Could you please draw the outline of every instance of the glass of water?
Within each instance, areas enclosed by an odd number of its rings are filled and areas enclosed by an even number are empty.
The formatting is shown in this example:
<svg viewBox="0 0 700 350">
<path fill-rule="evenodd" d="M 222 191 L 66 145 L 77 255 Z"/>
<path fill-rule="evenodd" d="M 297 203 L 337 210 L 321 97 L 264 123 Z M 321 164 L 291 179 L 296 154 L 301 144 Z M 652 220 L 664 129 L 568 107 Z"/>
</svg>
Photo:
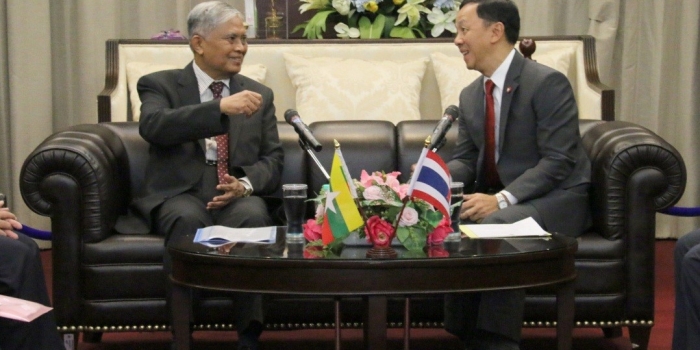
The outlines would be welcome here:
<svg viewBox="0 0 700 350">
<path fill-rule="evenodd" d="M 284 184 L 282 189 L 283 191 L 283 204 L 287 223 L 286 238 L 286 242 L 303 242 L 304 240 L 302 224 L 304 219 L 306 206 L 305 202 L 307 198 L 307 184 Z"/>
</svg>

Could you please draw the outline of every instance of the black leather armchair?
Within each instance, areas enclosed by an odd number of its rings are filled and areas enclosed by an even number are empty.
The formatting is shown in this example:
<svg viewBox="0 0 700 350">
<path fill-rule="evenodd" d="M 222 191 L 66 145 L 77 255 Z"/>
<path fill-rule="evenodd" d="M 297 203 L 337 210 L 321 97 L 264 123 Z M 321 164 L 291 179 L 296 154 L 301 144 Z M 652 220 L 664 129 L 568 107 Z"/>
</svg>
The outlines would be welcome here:
<svg viewBox="0 0 700 350">
<path fill-rule="evenodd" d="M 98 340 L 101 332 L 169 330 L 165 307 L 165 277 L 162 271 L 163 239 L 156 235 L 117 234 L 113 229 L 117 217 L 125 212 L 129 202 L 143 182 L 148 144 L 139 136 L 137 122 L 78 125 L 50 136 L 29 155 L 22 168 L 20 187 L 23 199 L 37 213 L 51 217 L 53 236 L 53 300 L 60 333 L 84 332 L 87 339 Z M 578 242 L 575 322 L 577 327 L 601 327 L 608 336 L 620 335 L 622 327 L 628 327 L 632 341 L 645 350 L 654 321 L 654 261 L 655 213 L 676 203 L 684 191 L 686 175 L 683 159 L 673 147 L 651 131 L 628 122 L 580 121 L 583 141 L 593 165 L 593 203 L 594 225 Z M 352 176 L 357 178 L 361 170 L 401 170 L 404 181 L 436 121 L 409 121 L 396 126 L 387 122 L 321 122 L 310 125 L 316 136 L 326 147 L 317 157 L 328 169 L 331 161 L 333 137 L 340 141 Z M 267 329 L 285 329 L 305 327 L 332 327 L 334 318 L 332 298 L 276 297 L 268 302 Z M 290 125 L 279 123 L 280 135 L 285 151 L 284 183 L 307 183 L 314 192 L 326 181 L 311 159 L 297 144 L 297 137 Z M 205 293 L 195 312 L 195 329 L 230 329 L 229 299 L 215 293 Z M 528 291 L 524 327 L 554 327 L 556 316 L 554 293 L 550 290 L 542 288 Z M 413 327 L 441 327 L 442 315 L 441 296 L 417 298 L 411 305 Z M 390 326 L 402 326 L 403 300 L 390 301 Z M 362 317 L 350 307 L 342 307 L 344 327 L 357 327 Z M 439 152 L 448 159 L 451 150 L 450 142 Z M 451 141 L 457 136 L 455 128 L 447 135 Z M 342 303 L 358 302 L 350 297 Z"/>
</svg>

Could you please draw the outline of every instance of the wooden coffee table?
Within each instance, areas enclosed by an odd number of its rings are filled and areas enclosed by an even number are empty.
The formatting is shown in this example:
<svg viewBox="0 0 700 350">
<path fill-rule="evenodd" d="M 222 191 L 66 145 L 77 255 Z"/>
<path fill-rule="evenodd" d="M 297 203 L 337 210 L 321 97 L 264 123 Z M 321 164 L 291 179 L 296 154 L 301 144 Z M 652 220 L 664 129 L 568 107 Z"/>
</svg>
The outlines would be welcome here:
<svg viewBox="0 0 700 350">
<path fill-rule="evenodd" d="M 194 236 L 185 236 L 167 246 L 172 258 L 172 308 L 174 335 L 177 349 L 190 349 L 190 327 L 191 309 L 190 288 L 249 293 L 341 296 L 363 296 L 366 304 L 364 330 L 366 349 L 383 350 L 387 345 L 387 296 L 466 292 L 523 288 L 556 284 L 558 313 L 557 322 L 558 350 L 571 349 L 574 320 L 574 282 L 576 275 L 574 264 L 574 254 L 577 249 L 576 239 L 556 234 L 549 238 L 530 238 L 475 240 L 464 238 L 461 242 L 449 243 L 432 249 L 422 257 L 417 257 L 396 246 L 399 256 L 395 259 L 375 260 L 365 258 L 366 247 L 344 247 L 339 257 L 314 259 L 303 258 L 301 245 L 286 245 L 284 241 L 284 228 L 279 228 L 277 244 L 238 244 L 226 253 L 192 242 Z M 339 321 L 336 316 L 336 348 L 340 348 Z M 408 347 L 408 324 L 406 324 L 405 346 Z"/>
</svg>

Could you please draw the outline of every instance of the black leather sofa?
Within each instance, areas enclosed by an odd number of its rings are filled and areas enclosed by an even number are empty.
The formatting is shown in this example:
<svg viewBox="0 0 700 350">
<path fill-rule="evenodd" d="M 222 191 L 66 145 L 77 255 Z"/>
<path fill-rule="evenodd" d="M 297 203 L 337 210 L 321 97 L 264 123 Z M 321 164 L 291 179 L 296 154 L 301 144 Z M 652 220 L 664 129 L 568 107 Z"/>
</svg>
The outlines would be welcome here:
<svg viewBox="0 0 700 350">
<path fill-rule="evenodd" d="M 53 300 L 60 332 L 74 335 L 83 331 L 86 340 L 98 341 L 102 332 L 170 330 L 165 305 L 165 277 L 162 271 L 163 239 L 156 235 L 117 234 L 113 229 L 117 217 L 125 213 L 128 203 L 143 181 L 148 144 L 139 136 L 136 122 L 115 122 L 75 126 L 50 136 L 29 155 L 22 168 L 20 188 L 24 200 L 34 212 L 51 217 L 53 236 Z M 593 165 L 592 207 L 595 222 L 590 231 L 578 239 L 579 249 L 575 257 L 578 274 L 575 295 L 575 327 L 599 327 L 608 336 L 622 335 L 622 327 L 628 327 L 631 341 L 645 350 L 654 321 L 654 261 L 655 213 L 676 203 L 683 193 L 686 181 L 686 169 L 682 158 L 672 146 L 647 129 L 625 122 L 581 121 L 582 140 Z M 430 134 L 437 121 L 405 121 L 396 126 L 387 122 L 323 122 L 312 124 L 311 128 L 325 148 L 317 156 L 326 168 L 330 167 L 334 138 L 339 140 L 352 176 L 357 178 L 361 170 L 400 170 L 405 181 L 411 165 L 417 158 L 426 136 Z M 332 298 L 277 296 L 267 302 L 267 329 L 324 328 L 334 327 L 334 302 Z M 280 122 L 280 134 L 285 150 L 284 183 L 307 183 L 314 192 L 326 181 L 311 159 L 298 145 L 297 136 L 289 125 Z M 195 313 L 195 329 L 231 329 L 230 304 L 222 294 L 204 293 Z M 542 288 L 528 291 L 524 327 L 554 327 L 556 316 L 554 293 L 550 290 Z M 441 295 L 411 300 L 412 327 L 441 327 L 442 316 Z M 360 327 L 361 315 L 350 304 L 359 301 L 349 298 L 342 300 L 342 327 Z M 398 299 L 390 301 L 389 327 L 402 327 L 404 300 Z M 451 141 L 439 152 L 449 160 Z M 447 140 L 454 141 L 457 132 L 453 127 Z"/>
</svg>

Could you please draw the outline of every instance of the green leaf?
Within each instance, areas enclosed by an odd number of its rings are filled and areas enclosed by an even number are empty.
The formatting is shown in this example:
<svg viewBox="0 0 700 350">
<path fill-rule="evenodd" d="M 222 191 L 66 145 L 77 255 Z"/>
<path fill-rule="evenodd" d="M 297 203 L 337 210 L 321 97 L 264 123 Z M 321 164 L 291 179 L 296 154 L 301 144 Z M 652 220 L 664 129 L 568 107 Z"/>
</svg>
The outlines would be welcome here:
<svg viewBox="0 0 700 350">
<path fill-rule="evenodd" d="M 436 227 L 442 219 L 443 217 L 442 212 L 430 210 L 425 213 L 426 222 L 427 221 L 431 226 Z"/>
<path fill-rule="evenodd" d="M 327 10 L 317 12 L 307 23 L 304 31 L 303 36 L 309 39 L 321 39 L 323 36 L 323 34 L 326 30 L 326 22 L 329 15 L 335 11 Z"/>
<path fill-rule="evenodd" d="M 426 231 L 418 226 L 412 226 L 410 227 L 399 227 L 397 230 L 397 236 L 399 240 L 404 246 L 404 247 L 410 251 L 421 251 L 426 244 L 427 238 Z"/>
<path fill-rule="evenodd" d="M 396 22 L 396 17 L 387 15 L 385 21 L 384 29 L 383 30 L 382 37 L 389 37 L 391 36 L 391 32 L 394 27 L 394 23 Z"/>
<path fill-rule="evenodd" d="M 309 22 L 310 21 L 306 21 L 296 26 L 292 31 L 292 33 L 296 33 L 298 31 L 302 29 L 305 29 Z"/>
<path fill-rule="evenodd" d="M 421 30 L 417 28 L 412 28 L 413 32 L 419 34 L 417 35 L 421 37 L 422 38 L 426 38 L 426 36 L 423 30 Z"/>
<path fill-rule="evenodd" d="M 414 31 L 407 27 L 398 26 L 400 27 L 395 27 L 391 30 L 390 35 L 391 37 L 396 38 L 411 39 L 416 38 Z"/>
<path fill-rule="evenodd" d="M 364 16 L 360 18 L 358 22 L 358 26 L 360 31 L 360 39 L 377 39 L 381 38 L 381 33 L 384 28 L 385 20 L 385 15 L 378 14 L 373 24 L 369 18 Z"/>
</svg>

